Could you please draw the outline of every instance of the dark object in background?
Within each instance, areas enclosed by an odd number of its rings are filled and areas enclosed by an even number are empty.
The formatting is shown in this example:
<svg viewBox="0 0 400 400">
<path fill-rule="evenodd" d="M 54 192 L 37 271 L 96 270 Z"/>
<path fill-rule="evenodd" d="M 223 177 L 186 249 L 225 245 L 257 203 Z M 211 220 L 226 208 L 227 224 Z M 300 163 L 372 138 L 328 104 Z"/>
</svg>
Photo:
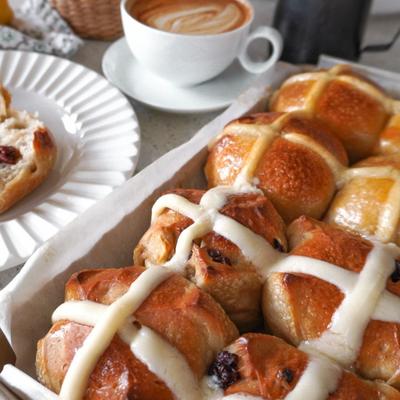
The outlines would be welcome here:
<svg viewBox="0 0 400 400">
<path fill-rule="evenodd" d="M 372 45 L 361 49 L 362 40 L 372 0 L 278 0 L 274 18 L 273 25 L 282 34 L 284 41 L 284 46 L 281 60 L 296 64 L 303 63 L 316 64 L 320 53 L 352 61 L 357 61 L 362 51 L 383 51 L 388 50 L 400 34 L 400 29 L 390 43 L 381 45 Z"/>
</svg>

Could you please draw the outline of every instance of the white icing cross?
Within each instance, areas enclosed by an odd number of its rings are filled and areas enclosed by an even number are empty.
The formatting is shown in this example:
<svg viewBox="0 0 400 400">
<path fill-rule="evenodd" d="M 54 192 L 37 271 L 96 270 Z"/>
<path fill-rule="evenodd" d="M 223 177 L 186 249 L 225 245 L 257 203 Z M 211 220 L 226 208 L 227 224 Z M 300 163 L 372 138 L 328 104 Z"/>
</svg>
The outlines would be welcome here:
<svg viewBox="0 0 400 400">
<path fill-rule="evenodd" d="M 175 348 L 157 334 L 143 325 L 139 330 L 133 323 L 135 319 L 130 317 L 117 331 L 122 341 L 130 346 L 131 350 L 135 357 L 141 361 L 156 375 L 167 385 L 177 398 L 182 399 L 190 399 L 194 400 L 198 399 L 199 390 L 199 384 L 182 354 Z M 68 320 L 88 326 L 96 326 L 104 315 L 108 306 L 90 301 L 70 301 L 60 305 L 54 313 L 52 318 L 53 322 L 60 320 Z"/>
<path fill-rule="evenodd" d="M 93 370 L 99 359 L 109 345 L 112 339 L 119 329 L 123 326 L 142 303 L 148 296 L 159 284 L 172 275 L 172 272 L 162 267 L 158 267 L 151 270 L 145 270 L 132 284 L 129 290 L 121 297 L 105 309 L 102 309 L 100 305 L 90 307 L 90 309 L 85 311 L 81 318 L 83 321 L 86 317 L 90 323 L 96 322 L 93 329 L 84 342 L 82 347 L 78 349 L 72 361 L 64 380 L 60 394 L 61 398 L 67 400 L 81 400 L 86 390 L 88 380 Z M 55 318 L 60 318 L 62 308 L 55 312 Z M 135 337 L 132 328 L 126 335 Z M 97 321 L 93 321 L 99 314 L 101 314 L 101 318 Z M 74 315 L 68 315 L 72 320 L 74 320 Z M 122 331 L 126 332 L 126 328 Z"/>
<path fill-rule="evenodd" d="M 375 241 L 373 250 L 369 254 L 365 265 L 359 274 L 341 268 L 320 260 L 299 256 L 289 256 L 276 264 L 270 269 L 270 274 L 275 272 L 288 273 L 299 273 L 311 275 L 337 286 L 346 296 L 334 314 L 328 329 L 319 338 L 304 342 L 299 348 L 304 350 L 308 348 L 315 349 L 339 362 L 345 367 L 350 367 L 357 357 L 363 338 L 366 327 L 371 319 L 400 323 L 400 299 L 385 290 L 387 280 L 395 269 L 395 260 L 400 254 L 400 249 L 393 244 L 385 245 Z"/>
<path fill-rule="evenodd" d="M 253 264 L 260 277 L 266 277 L 268 268 L 276 261 L 282 257 L 282 253 L 279 252 L 272 247 L 269 242 L 243 225 L 229 217 L 220 214 L 219 211 L 227 201 L 230 194 L 239 193 L 234 188 L 230 187 L 219 186 L 211 189 L 204 194 L 199 205 L 194 204 L 183 197 L 175 194 L 168 194 L 159 198 L 153 206 L 152 221 L 154 222 L 157 216 L 161 214 L 166 207 L 192 219 L 194 222 L 179 235 L 174 256 L 163 265 L 183 274 L 190 255 L 193 240 L 202 237 L 209 232 L 213 231 L 229 240 L 239 247 L 245 258 Z"/>
</svg>

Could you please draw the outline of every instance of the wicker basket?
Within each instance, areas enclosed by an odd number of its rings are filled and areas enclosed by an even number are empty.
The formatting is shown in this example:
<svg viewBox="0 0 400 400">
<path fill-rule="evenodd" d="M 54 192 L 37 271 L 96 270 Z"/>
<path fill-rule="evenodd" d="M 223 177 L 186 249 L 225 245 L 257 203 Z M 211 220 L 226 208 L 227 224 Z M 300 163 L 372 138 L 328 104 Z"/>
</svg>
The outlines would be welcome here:
<svg viewBox="0 0 400 400">
<path fill-rule="evenodd" d="M 48 0 L 49 4 L 63 17 L 77 35 L 83 38 L 103 40 L 113 40 L 123 36 L 123 31 L 120 12 L 120 0 Z"/>
</svg>

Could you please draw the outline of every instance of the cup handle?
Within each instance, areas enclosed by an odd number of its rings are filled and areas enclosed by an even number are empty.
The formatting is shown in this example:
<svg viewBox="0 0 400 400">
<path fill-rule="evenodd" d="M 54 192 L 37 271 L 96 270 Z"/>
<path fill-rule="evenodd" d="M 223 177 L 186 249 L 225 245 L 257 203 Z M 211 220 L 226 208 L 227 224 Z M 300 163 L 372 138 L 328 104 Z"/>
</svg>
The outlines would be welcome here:
<svg viewBox="0 0 400 400">
<path fill-rule="evenodd" d="M 271 27 L 265 26 L 260 26 L 250 34 L 247 37 L 243 47 L 238 57 L 238 58 L 242 65 L 248 72 L 258 74 L 264 72 L 276 63 L 280 57 L 283 49 L 283 39 L 279 31 Z M 266 61 L 262 62 L 256 62 L 251 59 L 248 53 L 248 48 L 251 42 L 258 38 L 263 38 L 270 42 L 272 46 L 272 51 L 270 57 Z"/>
</svg>

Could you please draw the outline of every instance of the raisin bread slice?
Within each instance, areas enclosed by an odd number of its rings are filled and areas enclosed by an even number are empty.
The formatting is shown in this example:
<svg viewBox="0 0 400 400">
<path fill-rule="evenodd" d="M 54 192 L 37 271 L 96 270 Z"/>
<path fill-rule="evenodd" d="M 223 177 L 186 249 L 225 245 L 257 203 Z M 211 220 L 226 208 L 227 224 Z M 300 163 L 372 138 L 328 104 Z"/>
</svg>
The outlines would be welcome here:
<svg viewBox="0 0 400 400">
<path fill-rule="evenodd" d="M 0 84 L 0 214 L 2 213 L 29 193 L 41 183 L 53 168 L 57 155 L 57 146 L 53 136 L 43 123 L 27 112 L 10 108 L 11 97 L 8 91 Z"/>
</svg>

